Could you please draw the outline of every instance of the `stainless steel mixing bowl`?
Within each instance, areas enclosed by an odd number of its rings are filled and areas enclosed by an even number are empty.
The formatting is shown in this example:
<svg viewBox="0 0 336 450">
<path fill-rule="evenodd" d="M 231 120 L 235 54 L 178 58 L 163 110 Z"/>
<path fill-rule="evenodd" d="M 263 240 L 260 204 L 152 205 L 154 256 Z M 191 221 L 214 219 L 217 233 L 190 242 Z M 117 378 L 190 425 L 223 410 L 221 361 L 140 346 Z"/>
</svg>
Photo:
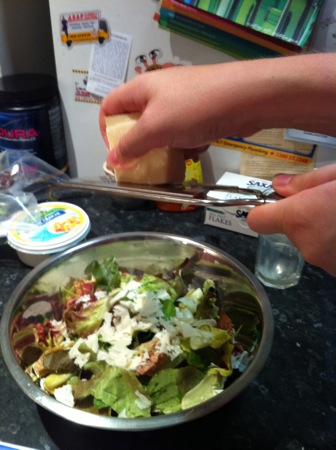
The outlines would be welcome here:
<svg viewBox="0 0 336 450">
<path fill-rule="evenodd" d="M 154 429 L 171 426 L 196 419 L 222 407 L 243 391 L 255 378 L 265 364 L 271 348 L 274 328 L 272 310 L 267 296 L 262 286 L 250 271 L 236 259 L 216 248 L 196 242 L 186 237 L 159 233 L 139 232 L 118 234 L 97 238 L 77 246 L 40 264 L 25 277 L 13 292 L 6 305 L 1 323 L 1 346 L 4 359 L 11 374 L 25 394 L 40 406 L 70 421 L 84 425 L 102 429 L 136 431 Z M 218 277 L 221 272 L 220 265 L 227 265 L 230 269 L 221 276 L 230 278 L 232 272 L 241 279 L 242 291 L 236 290 L 232 296 L 225 299 L 225 309 L 229 315 L 243 311 L 259 329 L 259 338 L 255 346 L 255 355 L 245 371 L 221 392 L 211 399 L 193 407 L 174 414 L 153 416 L 149 418 L 124 418 L 100 416 L 69 407 L 59 402 L 34 384 L 15 358 L 11 336 L 11 325 L 16 314 L 25 305 L 27 294 L 37 283 L 49 293 L 57 292 L 60 285 L 64 285 L 70 276 L 77 277 L 82 276 L 85 268 L 92 260 L 100 260 L 112 255 L 116 257 L 120 265 L 130 269 L 140 269 L 151 271 L 154 267 L 156 272 L 174 268 L 183 261 L 196 255 L 209 267 L 213 267 L 213 275 Z M 239 339 L 247 348 L 252 344 L 251 337 L 243 325 L 239 334 Z M 252 290 L 253 295 L 246 295 L 246 285 Z M 241 325 L 236 323 L 236 328 Z"/>
</svg>

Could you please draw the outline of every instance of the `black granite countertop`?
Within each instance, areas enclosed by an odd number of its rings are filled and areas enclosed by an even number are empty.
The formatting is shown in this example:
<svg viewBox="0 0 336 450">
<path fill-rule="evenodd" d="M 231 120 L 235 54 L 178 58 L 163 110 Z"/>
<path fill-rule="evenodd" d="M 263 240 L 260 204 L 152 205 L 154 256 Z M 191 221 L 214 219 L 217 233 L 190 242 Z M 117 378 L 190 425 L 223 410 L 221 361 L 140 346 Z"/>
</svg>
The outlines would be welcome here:
<svg viewBox="0 0 336 450">
<path fill-rule="evenodd" d="M 70 449 L 113 449 L 117 450 L 154 448 L 162 450 L 186 448 L 195 450 L 212 449 L 250 449 L 327 450 L 336 448 L 336 279 L 306 263 L 299 285 L 284 291 L 266 288 L 273 310 L 275 322 L 275 332 L 273 346 L 268 361 L 261 372 L 245 391 L 227 405 L 206 417 L 170 428 L 139 433 L 98 430 L 73 424 L 39 407 L 22 392 L 13 379 L 0 354 L 0 440 L 41 450 Z M 171 213 L 158 210 L 149 202 L 137 209 L 122 208 L 114 204 L 112 198 L 107 196 L 88 196 L 83 198 L 68 200 L 86 209 L 93 225 L 88 238 L 127 231 L 150 231 L 167 232 L 186 236 L 203 243 L 211 244 L 232 255 L 253 271 L 257 241 L 255 238 L 204 225 L 204 210 L 200 208 L 194 211 L 179 213 Z M 15 252 L 2 239 L 0 247 L 0 315 L 13 289 L 30 270 L 19 261 Z"/>
</svg>

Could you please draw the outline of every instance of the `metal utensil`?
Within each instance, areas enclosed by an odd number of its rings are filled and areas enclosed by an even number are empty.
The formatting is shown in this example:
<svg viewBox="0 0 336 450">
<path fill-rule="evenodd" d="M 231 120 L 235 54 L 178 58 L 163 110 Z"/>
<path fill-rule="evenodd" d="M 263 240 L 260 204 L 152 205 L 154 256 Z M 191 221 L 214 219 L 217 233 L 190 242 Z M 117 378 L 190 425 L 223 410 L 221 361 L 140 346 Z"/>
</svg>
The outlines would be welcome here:
<svg viewBox="0 0 336 450">
<path fill-rule="evenodd" d="M 273 190 L 269 189 L 262 191 L 255 189 L 240 188 L 236 186 L 209 184 L 201 184 L 192 182 L 176 183 L 164 185 L 149 185 L 125 183 L 118 183 L 112 177 L 104 176 L 96 178 L 74 178 L 67 181 L 51 185 L 48 189 L 48 196 L 53 199 L 58 198 L 57 191 L 61 196 L 61 191 L 65 191 L 68 189 L 75 189 L 108 194 L 117 196 L 177 203 L 188 205 L 203 206 L 232 206 L 249 205 L 254 206 L 267 203 L 273 203 L 283 198 Z M 232 194 L 232 198 L 226 199 L 220 199 L 209 196 L 209 191 L 219 191 Z"/>
</svg>

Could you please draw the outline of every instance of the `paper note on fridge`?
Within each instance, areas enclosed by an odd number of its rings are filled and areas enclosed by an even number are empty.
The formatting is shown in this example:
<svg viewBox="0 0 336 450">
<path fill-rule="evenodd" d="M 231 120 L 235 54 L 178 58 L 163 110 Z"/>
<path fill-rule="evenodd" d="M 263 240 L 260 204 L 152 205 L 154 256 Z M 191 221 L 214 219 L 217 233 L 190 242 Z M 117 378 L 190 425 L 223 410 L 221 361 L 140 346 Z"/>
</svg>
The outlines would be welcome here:
<svg viewBox="0 0 336 450">
<path fill-rule="evenodd" d="M 109 93 L 112 90 L 120 85 L 125 81 L 127 69 L 129 61 L 130 53 L 132 42 L 132 37 L 128 35 L 115 32 L 111 34 L 110 39 L 100 46 L 96 45 L 92 47 L 90 64 L 88 76 L 87 91 L 98 96 L 103 97 Z"/>
</svg>

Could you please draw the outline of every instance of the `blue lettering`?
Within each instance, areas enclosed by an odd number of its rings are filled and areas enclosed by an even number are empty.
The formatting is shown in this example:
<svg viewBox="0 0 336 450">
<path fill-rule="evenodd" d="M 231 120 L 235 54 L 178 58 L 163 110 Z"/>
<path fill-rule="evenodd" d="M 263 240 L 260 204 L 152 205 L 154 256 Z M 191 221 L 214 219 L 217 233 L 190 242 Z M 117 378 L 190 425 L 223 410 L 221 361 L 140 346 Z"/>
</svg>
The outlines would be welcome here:
<svg viewBox="0 0 336 450">
<path fill-rule="evenodd" d="M 247 211 L 237 210 L 236 213 L 236 217 L 239 218 L 244 218 L 246 219 L 248 215 L 248 212 Z"/>
<path fill-rule="evenodd" d="M 37 222 L 37 225 L 40 226 L 45 224 L 62 215 L 66 213 L 65 212 L 61 210 L 55 210 L 41 218 L 40 221 Z"/>
<path fill-rule="evenodd" d="M 249 180 L 247 184 L 247 186 L 252 186 L 254 187 L 267 189 L 272 187 L 272 184 L 269 184 L 265 182 L 256 181 L 252 180 Z"/>
</svg>

